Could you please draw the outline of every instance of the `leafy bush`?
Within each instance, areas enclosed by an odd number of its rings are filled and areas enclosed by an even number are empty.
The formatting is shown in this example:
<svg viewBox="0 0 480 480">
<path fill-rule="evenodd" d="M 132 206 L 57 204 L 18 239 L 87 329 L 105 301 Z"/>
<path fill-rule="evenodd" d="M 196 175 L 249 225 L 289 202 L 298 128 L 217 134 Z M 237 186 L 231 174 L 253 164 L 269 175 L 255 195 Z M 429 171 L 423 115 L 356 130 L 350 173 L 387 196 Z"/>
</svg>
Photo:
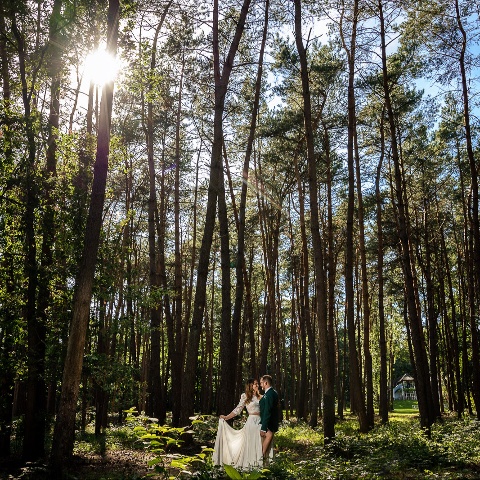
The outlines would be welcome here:
<svg viewBox="0 0 480 480">
<path fill-rule="evenodd" d="M 432 426 L 430 439 L 421 428 L 415 415 L 403 415 L 398 419 L 394 418 L 386 425 L 379 425 L 367 434 L 360 434 L 357 420 L 352 417 L 337 424 L 335 438 L 324 446 L 322 430 L 310 428 L 306 423 L 294 420 L 283 423 L 275 438 L 275 459 L 263 471 L 240 472 L 232 467 L 213 466 L 211 453 L 218 423 L 217 417 L 199 416 L 191 418 L 195 444 L 202 447 L 202 452 L 189 455 L 167 452 L 171 446 L 178 446 L 181 442 L 179 436 L 183 430 L 154 424 L 148 419 L 133 412 L 127 419 L 139 442 L 156 453 L 156 458 L 149 463 L 157 476 L 161 474 L 165 478 L 206 480 L 249 479 L 285 480 L 336 479 L 341 480 L 368 479 L 449 479 L 453 480 L 478 478 L 480 467 L 480 422 L 466 417 L 460 420 L 448 417 Z"/>
<path fill-rule="evenodd" d="M 417 419 L 411 416 L 404 416 L 401 421 L 392 420 L 388 425 L 380 425 L 367 434 L 359 434 L 356 418 L 340 422 L 336 425 L 336 436 L 327 446 L 323 446 L 323 438 L 319 431 L 310 429 L 307 425 L 294 422 L 284 423 L 277 436 L 276 446 L 280 451 L 276 458 L 276 462 L 282 463 L 281 476 L 271 478 L 320 479 L 398 479 L 402 478 L 429 479 L 473 479 L 478 477 L 480 458 L 480 422 L 467 418 L 459 420 L 448 417 L 433 426 L 430 439 L 420 427 Z"/>
<path fill-rule="evenodd" d="M 167 451 L 173 447 L 178 447 L 184 442 L 179 438 L 184 432 L 184 428 L 177 428 L 166 425 L 160 425 L 156 423 L 156 419 L 151 419 L 138 413 L 134 407 L 124 412 L 127 413 L 126 422 L 143 446 L 155 454 L 155 458 L 148 461 L 148 466 L 152 468 L 155 476 L 157 477 L 162 476 L 166 479 L 171 479 L 170 468 L 182 468 L 184 463 L 174 466 L 168 464 L 174 463 L 175 459 L 170 462 L 166 455 Z"/>
<path fill-rule="evenodd" d="M 210 415 L 198 415 L 191 418 L 192 422 L 192 428 L 194 433 L 194 437 L 196 442 L 201 445 L 213 445 L 214 443 L 218 426 L 218 417 Z"/>
</svg>

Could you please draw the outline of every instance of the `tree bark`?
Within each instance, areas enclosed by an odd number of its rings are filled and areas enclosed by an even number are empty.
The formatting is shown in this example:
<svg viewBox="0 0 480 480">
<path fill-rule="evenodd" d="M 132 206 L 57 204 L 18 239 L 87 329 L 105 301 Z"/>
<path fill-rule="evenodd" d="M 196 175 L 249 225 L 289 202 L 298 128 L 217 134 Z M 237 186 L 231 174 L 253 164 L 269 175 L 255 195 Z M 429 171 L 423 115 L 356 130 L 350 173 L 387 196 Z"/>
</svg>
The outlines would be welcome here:
<svg viewBox="0 0 480 480">
<path fill-rule="evenodd" d="M 451 348 L 452 352 L 451 356 L 454 370 L 454 374 L 456 386 L 457 400 L 457 408 L 458 418 L 461 418 L 465 408 L 465 395 L 460 365 L 461 355 L 458 337 L 459 324 L 458 325 L 456 304 L 451 273 L 451 269 L 445 242 L 445 234 L 442 227 L 440 234 L 441 247 L 442 255 L 445 267 L 446 276 L 447 280 L 448 298 L 450 302 L 450 321 L 452 325 L 451 331 L 453 336 Z"/>
<path fill-rule="evenodd" d="M 331 337 L 330 341 L 332 346 L 333 366 L 336 376 L 338 376 L 339 361 L 336 334 L 337 331 L 335 305 L 337 265 L 338 249 L 335 248 L 333 218 L 332 176 L 332 161 L 330 137 L 328 124 L 322 115 L 323 139 L 322 138 L 325 157 L 326 171 L 327 207 L 327 251 L 328 273 L 327 281 L 328 283 L 328 311 L 327 316 L 328 327 Z M 345 384 L 340 378 L 341 387 L 337 392 L 338 407 L 341 412 L 341 417 L 343 417 L 343 392 Z M 338 385 L 337 379 L 334 379 L 336 389 Z M 323 102 L 326 103 L 326 95 Z"/>
<path fill-rule="evenodd" d="M 231 295 L 230 254 L 230 241 L 228 215 L 226 201 L 225 184 L 223 168 L 219 168 L 219 176 L 218 189 L 217 193 L 220 242 L 221 297 L 222 298 L 221 319 L 220 342 L 220 361 L 222 385 L 218 395 L 218 412 L 227 412 L 234 402 L 235 386 L 235 374 L 237 370 L 236 364 L 238 339 L 238 324 L 234 330 L 231 315 Z M 222 148 L 223 146 L 223 126 L 221 126 L 222 130 Z"/>
<path fill-rule="evenodd" d="M 404 187 L 401 170 L 396 128 L 393 108 L 390 96 L 390 89 L 387 64 L 385 25 L 382 0 L 378 0 L 378 4 L 381 32 L 381 43 L 383 90 L 390 131 L 392 157 L 394 168 L 395 195 L 397 216 L 397 229 L 400 241 L 401 255 L 401 263 L 404 275 L 406 301 L 408 312 L 406 318 L 409 328 L 414 362 L 416 388 L 417 392 L 421 425 L 429 434 L 431 426 L 435 420 L 427 356 L 426 352 L 424 334 L 417 306 L 417 294 L 415 288 L 415 282 L 412 264 L 406 207 L 404 200 Z"/>
<path fill-rule="evenodd" d="M 475 290 L 475 297 L 470 299 L 470 323 L 472 347 L 472 370 L 473 376 L 472 391 L 478 419 L 480 420 L 480 361 L 479 338 L 477 320 L 477 311 L 480 300 L 479 290 L 480 286 L 480 231 L 479 208 L 478 168 L 473 149 L 472 136 L 470 122 L 470 110 L 469 101 L 468 82 L 465 65 L 465 57 L 467 41 L 467 35 L 462 23 L 460 9 L 458 0 L 455 0 L 456 19 L 462 38 L 462 44 L 459 61 L 462 89 L 464 122 L 467 153 L 470 168 L 471 178 L 471 196 L 472 200 L 471 213 L 471 227 L 473 238 L 473 248 L 472 255 Z"/>
<path fill-rule="evenodd" d="M 194 402 L 196 370 L 201 329 L 206 300 L 206 289 L 211 248 L 213 237 L 217 201 L 222 187 L 223 173 L 222 151 L 223 141 L 223 115 L 227 90 L 235 56 L 240 42 L 251 0 L 244 0 L 231 45 L 221 72 L 220 69 L 220 62 L 218 30 L 218 0 L 214 0 L 213 29 L 213 47 L 215 91 L 214 129 L 210 168 L 210 172 L 204 233 L 199 254 L 199 260 L 197 272 L 197 282 L 192 321 L 189 332 L 185 369 L 182 381 L 182 392 L 181 396 L 182 408 L 180 419 L 180 425 L 189 425 L 189 418 L 194 412 Z M 223 315 L 227 315 L 231 313 L 224 310 Z"/>
<path fill-rule="evenodd" d="M 156 172 L 154 160 L 154 126 L 152 94 L 155 87 L 155 82 L 149 81 L 146 123 L 144 117 L 144 129 L 146 137 L 149 180 L 148 223 L 149 269 L 149 281 L 151 293 L 157 293 L 162 284 L 158 270 L 158 264 L 156 238 L 156 223 L 155 218 L 158 213 L 156 190 Z M 166 414 L 162 392 L 160 361 L 161 350 L 160 339 L 161 314 L 160 306 L 153 304 L 150 310 L 151 350 L 151 360 L 149 365 L 147 410 L 149 415 L 157 417 L 162 424 Z M 155 74 L 158 37 L 172 1 L 170 1 L 164 9 L 157 25 L 152 43 L 149 78 L 153 79 Z M 163 249 L 163 244 L 158 247 Z"/>
<path fill-rule="evenodd" d="M 376 201 L 376 213 L 377 235 L 377 274 L 379 330 L 380 368 L 380 381 L 379 412 L 382 424 L 388 423 L 388 413 L 389 409 L 388 396 L 389 389 L 387 365 L 387 347 L 385 317 L 384 292 L 384 275 L 383 271 L 384 265 L 384 251 L 382 210 L 382 198 L 380 188 L 381 173 L 385 152 L 385 141 L 384 122 L 385 108 L 382 107 L 380 127 L 381 143 L 380 158 L 377 168 L 375 185 Z"/>
<path fill-rule="evenodd" d="M 349 358 L 351 394 L 353 411 L 358 415 L 361 432 L 366 432 L 370 429 L 362 388 L 361 375 L 356 342 L 355 323 L 354 288 L 354 245 L 353 240 L 355 197 L 355 150 L 354 145 L 356 134 L 356 116 L 354 83 L 355 77 L 356 41 L 358 17 L 358 0 L 355 0 L 353 8 L 352 30 L 349 48 L 341 31 L 343 47 L 347 54 L 348 62 L 348 137 L 347 153 L 348 175 L 348 203 L 346 227 L 345 274 L 345 287 Z M 344 17 L 342 11 L 342 22 Z"/>
<path fill-rule="evenodd" d="M 108 392 L 106 389 L 107 385 L 103 384 L 99 379 L 93 378 L 94 399 L 95 409 L 95 425 L 94 432 L 96 437 L 99 438 L 104 436 L 108 421 L 108 403 L 109 397 Z M 97 336 L 97 350 L 96 352 L 100 361 L 100 365 L 108 365 L 108 348 L 107 344 L 108 338 L 106 320 L 106 300 L 100 294 L 98 301 L 98 314 L 99 326 Z"/>
<path fill-rule="evenodd" d="M 0 458 L 10 456 L 12 425 L 12 418 L 14 391 L 15 371 L 12 356 L 14 345 L 14 329 L 16 314 L 13 301 L 15 284 L 14 247 L 9 241 L 3 251 L 2 266 L 4 273 L 6 298 L 11 301 L 4 303 L 2 310 L 2 333 L 0 337 L 0 365 L 2 365 L 2 381 L 0 385 Z M 5 22 L 6 12 L 2 3 L 0 7 L 0 53 L 1 73 L 4 109 L 4 123 L 9 126 L 12 122 L 11 115 L 11 102 L 10 75 L 8 66 L 7 35 Z M 5 128 L 4 133 L 6 147 L 4 151 L 5 159 L 9 166 L 13 164 L 12 134 L 10 128 Z M 2 215 L 5 215 L 5 231 L 13 227 L 13 213 L 5 201 L 2 209 Z"/>
<path fill-rule="evenodd" d="M 272 369 L 274 350 L 271 348 L 275 326 L 277 312 L 276 295 L 276 274 L 277 268 L 280 224 L 280 220 L 281 212 L 268 202 L 267 203 L 257 187 L 257 202 L 261 236 L 262 236 L 262 249 L 264 261 L 265 289 L 265 306 L 264 323 L 261 338 L 259 367 L 260 375 L 268 374 L 275 375 Z M 263 178 L 262 164 L 259 158 L 257 168 L 257 178 Z M 270 363 L 268 362 L 269 357 L 270 352 Z"/>
<path fill-rule="evenodd" d="M 12 30 L 17 43 L 18 60 L 22 93 L 22 99 L 24 111 L 27 152 L 25 167 L 25 211 L 23 220 L 25 240 L 24 246 L 25 264 L 24 270 L 27 282 L 24 314 L 27 326 L 27 387 L 26 428 L 24 434 L 23 454 L 25 459 L 34 460 L 44 455 L 45 426 L 45 385 L 44 381 L 45 325 L 40 322 L 36 315 L 36 300 L 38 281 L 37 249 L 35 234 L 35 216 L 39 201 L 35 175 L 36 145 L 33 114 L 34 107 L 32 100 L 33 86 L 29 87 L 27 83 L 25 38 L 18 28 L 15 13 L 11 13 Z"/>
<path fill-rule="evenodd" d="M 174 344 L 169 345 L 169 349 L 172 361 L 172 396 L 173 400 L 172 411 L 172 424 L 178 427 L 181 411 L 181 388 L 182 374 L 184 359 L 184 353 L 182 333 L 183 316 L 182 293 L 182 266 L 181 249 L 180 226 L 180 171 L 181 167 L 180 136 L 181 132 L 180 130 L 182 111 L 182 95 L 185 60 L 183 55 L 179 85 L 175 140 L 175 169 L 174 192 L 174 239 L 175 247 L 174 258 L 175 262 L 174 273 L 174 295 L 173 300 L 174 310 L 174 314 L 172 318 L 174 325 Z"/>
<path fill-rule="evenodd" d="M 106 84 L 103 88 L 97 144 L 97 149 L 90 205 L 87 220 L 82 258 L 76 283 L 72 319 L 63 376 L 61 398 L 54 431 L 51 456 L 51 472 L 54 477 L 61 478 L 66 460 L 70 457 L 73 451 L 75 428 L 75 415 L 82 367 L 86 333 L 89 317 L 93 283 L 101 232 L 108 165 L 111 117 L 113 98 L 113 81 Z M 107 19 L 108 23 L 107 34 L 107 47 L 112 56 L 116 54 L 119 19 L 119 0 L 109 0 Z"/>
<path fill-rule="evenodd" d="M 299 217 L 301 237 L 301 244 L 302 252 L 300 256 L 299 269 L 299 293 L 298 297 L 299 305 L 299 319 L 301 350 L 300 356 L 299 375 L 300 373 L 299 386 L 297 394 L 297 417 L 300 419 L 306 419 L 306 404 L 307 382 L 308 377 L 306 356 L 307 346 L 307 335 L 306 326 L 310 319 L 310 298 L 309 261 L 307 233 L 305 217 L 305 210 L 304 193 L 299 171 L 297 155 L 294 155 L 294 166 L 297 183 Z M 315 353 L 315 345 L 310 345 L 310 351 Z"/>
<path fill-rule="evenodd" d="M 359 232 L 358 237 L 360 257 L 361 277 L 361 287 L 363 314 L 363 342 L 364 370 L 366 401 L 366 410 L 368 429 L 374 428 L 374 397 L 372 356 L 370 346 L 370 326 L 371 322 L 370 307 L 370 299 L 365 240 L 364 207 L 361 176 L 358 140 L 355 127 L 354 141 L 356 182 L 357 190 L 357 209 Z"/>
<path fill-rule="evenodd" d="M 301 0 L 294 0 L 295 12 L 295 39 L 300 62 L 302 83 L 305 132 L 307 151 L 310 206 L 310 216 L 315 275 L 315 287 L 317 306 L 316 310 L 319 333 L 322 372 L 323 412 L 323 430 L 326 443 L 335 436 L 335 356 L 334 333 L 328 324 L 327 307 L 327 298 L 326 277 L 324 267 L 323 243 L 320 233 L 320 227 L 318 203 L 317 171 L 315 158 L 311 103 L 307 57 L 302 36 L 302 13 Z"/>
<path fill-rule="evenodd" d="M 27 400 L 27 409 L 25 419 L 24 458 L 30 460 L 43 456 L 44 450 L 46 419 L 46 390 L 45 379 L 46 328 L 51 300 L 50 289 L 52 274 L 54 240 L 55 236 L 55 201 L 53 197 L 56 178 L 56 160 L 60 105 L 60 86 L 63 64 L 62 42 L 60 32 L 62 0 L 55 0 L 49 24 L 48 71 L 51 80 L 50 91 L 50 108 L 48 122 L 48 139 L 43 187 L 44 203 L 42 223 L 43 238 L 41 252 L 41 262 L 38 272 L 38 298 L 37 302 L 35 335 L 33 356 L 28 358 L 32 361 L 34 374 L 33 385 L 29 374 L 28 394 L 32 397 L 34 401 Z"/>
<path fill-rule="evenodd" d="M 250 163 L 256 131 L 261 91 L 261 86 L 263 70 L 263 60 L 268 31 L 269 9 L 269 0 L 265 0 L 265 9 L 264 24 L 259 56 L 254 97 L 251 116 L 249 133 L 243 166 L 243 177 L 239 209 L 238 222 L 238 237 L 236 267 L 236 281 L 235 298 L 232 321 L 233 333 L 233 338 L 236 338 L 235 331 L 240 323 L 244 298 L 246 295 L 246 305 L 245 312 L 250 324 L 250 317 L 252 313 L 249 279 L 246 267 L 245 254 L 245 224 L 247 193 L 249 182 L 249 173 Z M 250 370 L 253 378 L 257 375 L 256 368 L 255 341 L 255 337 L 250 335 L 249 339 L 250 343 Z"/>
<path fill-rule="evenodd" d="M 424 198 L 424 218 L 423 227 L 425 238 L 425 258 L 424 273 L 426 288 L 426 297 L 427 305 L 426 309 L 428 328 L 428 338 L 430 371 L 432 398 L 435 416 L 439 419 L 441 416 L 439 392 L 438 371 L 437 365 L 439 360 L 438 341 L 437 310 L 435 303 L 435 288 L 432 270 L 432 258 L 435 240 L 431 238 L 429 230 L 431 224 L 430 215 L 430 199 Z"/>
</svg>

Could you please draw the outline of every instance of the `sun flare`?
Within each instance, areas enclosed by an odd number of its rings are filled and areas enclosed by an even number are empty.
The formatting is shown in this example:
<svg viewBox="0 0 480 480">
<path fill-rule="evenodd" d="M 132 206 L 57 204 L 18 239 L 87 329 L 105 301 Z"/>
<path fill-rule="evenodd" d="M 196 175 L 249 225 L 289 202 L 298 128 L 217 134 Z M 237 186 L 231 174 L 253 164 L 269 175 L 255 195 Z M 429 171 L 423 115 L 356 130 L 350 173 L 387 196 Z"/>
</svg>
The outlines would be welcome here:
<svg viewBox="0 0 480 480">
<path fill-rule="evenodd" d="M 84 64 L 84 77 L 87 81 L 92 82 L 97 85 L 102 86 L 106 83 L 114 80 L 120 69 L 120 64 L 118 59 L 114 57 L 105 50 L 103 49 L 99 49 L 87 55 Z"/>
</svg>

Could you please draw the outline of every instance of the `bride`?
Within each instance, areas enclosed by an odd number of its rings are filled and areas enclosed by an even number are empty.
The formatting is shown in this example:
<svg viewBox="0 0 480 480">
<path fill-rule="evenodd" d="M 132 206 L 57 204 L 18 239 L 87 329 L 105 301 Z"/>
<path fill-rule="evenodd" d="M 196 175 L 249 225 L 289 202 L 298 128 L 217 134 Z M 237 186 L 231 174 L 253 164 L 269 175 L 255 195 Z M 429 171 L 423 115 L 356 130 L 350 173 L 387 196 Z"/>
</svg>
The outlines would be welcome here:
<svg viewBox="0 0 480 480">
<path fill-rule="evenodd" d="M 258 381 L 254 379 L 249 379 L 245 385 L 245 391 L 241 396 L 240 400 L 236 408 L 228 415 L 220 415 L 219 423 L 217 433 L 213 455 L 213 464 L 218 465 L 227 464 L 239 469 L 249 469 L 263 467 L 262 442 L 260 434 L 261 423 L 260 420 L 260 407 L 259 403 L 261 398 Z M 240 414 L 245 406 L 248 413 L 248 418 L 242 429 L 238 430 L 233 429 L 226 421 Z M 270 457 L 273 457 L 273 448 L 270 451 Z"/>
</svg>

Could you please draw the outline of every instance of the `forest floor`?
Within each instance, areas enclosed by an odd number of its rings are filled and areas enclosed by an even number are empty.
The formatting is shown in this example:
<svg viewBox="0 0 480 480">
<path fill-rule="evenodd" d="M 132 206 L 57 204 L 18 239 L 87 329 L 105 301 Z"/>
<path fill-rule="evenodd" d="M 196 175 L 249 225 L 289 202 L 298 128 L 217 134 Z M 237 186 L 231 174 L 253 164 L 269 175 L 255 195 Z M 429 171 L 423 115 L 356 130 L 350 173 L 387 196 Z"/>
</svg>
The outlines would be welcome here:
<svg viewBox="0 0 480 480">
<path fill-rule="evenodd" d="M 261 478 L 281 480 L 331 480 L 382 479 L 399 480 L 416 479 L 467 480 L 480 479 L 480 422 L 470 417 L 459 419 L 447 416 L 433 427 L 430 438 L 420 429 L 417 410 L 409 403 L 398 403 L 390 416 L 390 423 L 385 426 L 378 425 L 369 434 L 359 434 L 357 420 L 348 416 L 337 424 L 335 439 L 329 447 L 324 446 L 321 427 L 313 429 L 294 418 L 284 422 L 276 437 L 276 458 Z M 216 417 L 200 417 L 193 426 L 193 441 L 181 445 L 174 439 L 182 431 L 168 427 L 157 429 L 155 434 L 144 418 L 121 426 L 112 426 L 100 440 L 88 431 L 77 438 L 73 460 L 69 467 L 66 480 L 89 480 L 194 479 L 203 480 L 228 478 L 224 470 L 211 464 L 211 454 L 209 448 L 202 454 L 202 449 L 213 446 L 217 421 Z M 46 461 L 33 464 L 23 464 L 14 457 L 0 463 L 0 480 L 49 480 Z M 259 478 L 258 473 L 236 477 L 247 479 Z M 240 427 L 244 419 L 240 418 L 233 426 Z M 151 439 L 157 443 L 152 451 Z"/>
<path fill-rule="evenodd" d="M 110 451 L 103 454 L 91 452 L 92 453 L 83 452 L 74 456 L 68 471 L 68 479 L 73 480 L 119 480 L 127 479 L 132 480 L 145 478 L 151 471 L 147 465 L 148 460 L 152 457 L 148 452 L 135 450 L 129 448 Z M 0 462 L 0 480 L 48 480 L 49 476 L 46 461 L 25 464 L 19 460 L 9 459 L 8 461 Z"/>
</svg>

